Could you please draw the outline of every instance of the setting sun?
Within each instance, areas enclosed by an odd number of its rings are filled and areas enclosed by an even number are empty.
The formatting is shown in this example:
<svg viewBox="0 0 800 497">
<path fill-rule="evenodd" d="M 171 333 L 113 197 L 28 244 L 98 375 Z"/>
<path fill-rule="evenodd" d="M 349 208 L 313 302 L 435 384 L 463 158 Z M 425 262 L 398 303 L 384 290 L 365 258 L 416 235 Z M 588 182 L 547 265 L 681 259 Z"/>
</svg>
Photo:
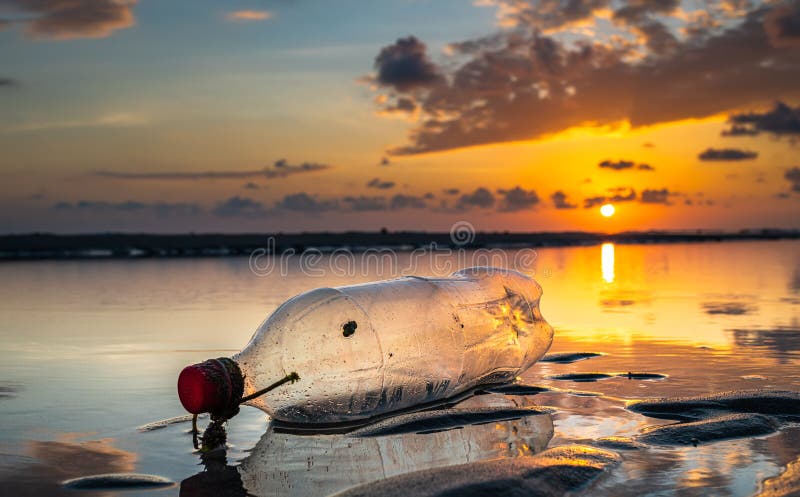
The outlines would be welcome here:
<svg viewBox="0 0 800 497">
<path fill-rule="evenodd" d="M 605 217 L 609 217 L 613 216 L 615 212 L 615 208 L 613 204 L 608 203 L 601 206 L 600 211 L 601 215 Z"/>
</svg>

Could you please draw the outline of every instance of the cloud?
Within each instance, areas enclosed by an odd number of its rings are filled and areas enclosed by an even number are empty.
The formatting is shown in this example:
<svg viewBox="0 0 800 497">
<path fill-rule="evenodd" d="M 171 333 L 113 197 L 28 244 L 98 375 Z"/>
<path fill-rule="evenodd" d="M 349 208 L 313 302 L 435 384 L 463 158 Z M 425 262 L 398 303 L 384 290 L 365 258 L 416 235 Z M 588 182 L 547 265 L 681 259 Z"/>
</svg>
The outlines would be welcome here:
<svg viewBox="0 0 800 497">
<path fill-rule="evenodd" d="M 636 191 L 630 187 L 622 186 L 624 187 L 617 187 L 609 188 L 606 195 L 600 195 L 584 198 L 584 203 L 583 207 L 586 209 L 612 202 L 620 203 L 633 201 L 637 199 Z"/>
<path fill-rule="evenodd" d="M 777 47 L 796 47 L 800 46 L 800 5 L 790 2 L 779 6 L 772 10 L 766 17 L 765 28 L 773 45 Z"/>
<path fill-rule="evenodd" d="M 218 202 L 211 212 L 218 217 L 243 217 L 247 218 L 260 217 L 267 215 L 267 210 L 262 203 L 245 197 L 241 197 L 237 195 L 222 201 Z"/>
<path fill-rule="evenodd" d="M 311 195 L 305 192 L 297 193 L 286 195 L 283 199 L 276 203 L 275 208 L 292 211 L 309 212 L 318 212 L 335 210 L 339 207 L 337 201 L 319 201 Z"/>
<path fill-rule="evenodd" d="M 382 189 L 390 189 L 395 186 L 395 182 L 391 181 L 382 181 L 378 178 L 374 178 L 365 185 L 369 188 Z"/>
<path fill-rule="evenodd" d="M 458 208 L 464 210 L 475 207 L 480 208 L 488 208 L 493 207 L 496 201 L 494 195 L 487 189 L 483 187 L 479 187 L 471 193 L 463 194 L 459 199 L 457 205 Z"/>
<path fill-rule="evenodd" d="M 669 191 L 666 187 L 661 189 L 644 189 L 641 193 L 639 201 L 645 203 L 656 204 L 671 205 L 670 197 L 678 194 Z"/>
<path fill-rule="evenodd" d="M 271 12 L 263 10 L 239 10 L 230 12 L 226 15 L 226 19 L 230 21 L 262 21 L 270 19 L 273 16 Z"/>
<path fill-rule="evenodd" d="M 508 190 L 501 189 L 497 192 L 503 197 L 497 209 L 502 212 L 514 212 L 533 208 L 540 200 L 537 194 L 534 190 L 526 190 L 518 186 Z"/>
<path fill-rule="evenodd" d="M 457 188 L 447 188 L 449 189 L 444 189 L 443 192 L 444 193 L 447 195 L 458 195 L 460 192 L 461 191 Z"/>
<path fill-rule="evenodd" d="M 395 210 L 411 208 L 418 209 L 427 207 L 427 205 L 424 198 L 422 197 L 411 195 L 397 194 L 392 197 L 390 205 L 391 209 Z"/>
<path fill-rule="evenodd" d="M 147 173 L 102 170 L 91 172 L 93 176 L 116 179 L 129 180 L 203 180 L 255 178 L 259 177 L 269 179 L 283 178 L 296 174 L 316 172 L 331 169 L 330 165 L 304 162 L 296 165 L 289 164 L 285 159 L 277 160 L 271 167 L 266 167 L 262 169 L 248 170 L 218 171 L 204 171 L 196 172 L 174 171 Z"/>
<path fill-rule="evenodd" d="M 387 202 L 384 197 L 376 197 L 360 196 L 356 197 L 352 196 L 347 196 L 342 199 L 345 204 L 349 205 L 351 210 L 358 211 L 382 211 L 388 209 Z"/>
<path fill-rule="evenodd" d="M 786 170 L 784 174 L 784 178 L 790 183 L 792 191 L 796 193 L 800 193 L 800 167 L 793 167 L 793 168 Z"/>
<path fill-rule="evenodd" d="M 5 20 L 24 25 L 26 34 L 33 39 L 43 39 L 64 40 L 82 38 L 102 38 L 110 36 L 115 31 L 133 26 L 136 22 L 132 11 L 138 0 L 3 0 L 3 5 L 20 16 L 20 20 Z"/>
<path fill-rule="evenodd" d="M 698 155 L 698 159 L 702 161 L 731 161 L 752 160 L 758 158 L 758 153 L 751 151 L 730 148 L 720 149 L 709 148 Z"/>
<path fill-rule="evenodd" d="M 597 165 L 601 168 L 606 168 L 616 170 L 630 169 L 634 167 L 635 163 L 633 161 L 621 160 L 618 161 L 604 160 Z"/>
<path fill-rule="evenodd" d="M 394 44 L 383 47 L 375 59 L 374 64 L 377 73 L 374 81 L 381 86 L 391 87 L 401 92 L 434 84 L 440 82 L 442 78 L 438 71 L 437 66 L 430 61 L 426 53 L 426 45 L 413 36 L 398 39 Z"/>
<path fill-rule="evenodd" d="M 413 50 L 395 47 L 386 54 L 413 53 L 423 70 L 402 72 L 426 75 L 420 78 L 384 78 L 383 87 L 393 90 L 397 97 L 414 97 L 420 116 L 409 132 L 408 143 L 390 150 L 393 155 L 415 154 L 487 144 L 536 139 L 579 126 L 617 126 L 626 122 L 633 128 L 714 115 L 781 98 L 786 99 L 800 96 L 800 51 L 775 46 L 765 28 L 765 20 L 778 7 L 756 3 L 748 13 L 714 12 L 721 20 L 718 28 L 707 29 L 690 37 L 678 37 L 666 48 L 653 46 L 654 31 L 649 33 L 648 45 L 641 45 L 642 26 L 630 24 L 673 13 L 675 2 L 624 2 L 630 9 L 616 15 L 615 27 L 626 35 L 606 36 L 597 31 L 584 36 L 572 31 L 570 36 L 544 35 L 547 26 L 600 15 L 598 8 L 606 8 L 605 2 L 579 2 L 504 0 L 492 2 L 512 10 L 518 28 L 503 31 L 494 36 L 474 39 L 468 49 L 457 49 L 435 67 L 418 47 L 425 46 L 413 37 Z M 528 15 L 531 9 L 539 13 L 540 7 L 546 11 L 542 16 Z M 684 22 L 672 16 L 666 25 Z M 395 56 L 384 55 L 381 59 L 395 60 Z M 558 10 L 565 5 L 571 9 Z"/>
<path fill-rule="evenodd" d="M 618 171 L 635 168 L 639 170 L 653 171 L 655 168 L 648 164 L 642 163 L 637 165 L 634 161 L 626 160 L 620 160 L 616 161 L 608 160 L 604 160 L 598 164 L 599 167 L 613 170 Z"/>
<path fill-rule="evenodd" d="M 572 209 L 577 208 L 577 205 L 569 202 L 566 194 L 562 191 L 555 191 L 550 197 L 553 204 L 556 209 Z"/>
<path fill-rule="evenodd" d="M 203 209 L 200 205 L 193 203 L 147 202 L 136 201 L 132 200 L 116 202 L 84 200 L 73 202 L 61 201 L 53 204 L 52 209 L 62 211 L 107 212 L 137 212 L 150 211 L 161 217 L 167 217 L 173 215 L 196 215 L 202 213 Z"/>
<path fill-rule="evenodd" d="M 251 189 L 255 190 L 256 189 L 260 189 L 260 186 L 257 184 L 253 182 L 248 182 L 242 187 L 245 189 Z"/>
<path fill-rule="evenodd" d="M 18 81 L 12 78 L 2 77 L 0 77 L 0 88 L 5 87 L 14 87 L 19 85 Z"/>
<path fill-rule="evenodd" d="M 800 106 L 793 108 L 782 102 L 778 101 L 771 110 L 761 113 L 745 113 L 730 115 L 729 120 L 731 127 L 721 132 L 725 136 L 754 136 L 762 133 L 769 133 L 775 136 L 792 135 L 800 135 Z"/>
</svg>

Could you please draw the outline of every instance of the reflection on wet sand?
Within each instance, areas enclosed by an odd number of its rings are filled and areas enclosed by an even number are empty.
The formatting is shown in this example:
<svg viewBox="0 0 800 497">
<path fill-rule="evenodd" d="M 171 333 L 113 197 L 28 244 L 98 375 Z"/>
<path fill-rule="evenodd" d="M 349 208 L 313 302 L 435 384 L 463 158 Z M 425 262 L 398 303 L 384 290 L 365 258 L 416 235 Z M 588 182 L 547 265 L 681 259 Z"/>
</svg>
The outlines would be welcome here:
<svg viewBox="0 0 800 497">
<path fill-rule="evenodd" d="M 462 426 L 451 430 L 420 433 L 406 433 L 374 437 L 360 437 L 349 435 L 296 434 L 283 432 L 271 424 L 247 457 L 235 468 L 219 460 L 206 460 L 206 471 L 185 480 L 181 488 L 181 496 L 232 495 L 280 496 L 287 495 L 324 496 L 361 484 L 392 476 L 419 470 L 502 457 L 515 457 L 534 454 L 545 449 L 553 435 L 553 421 L 549 414 L 544 413 L 512 420 Z"/>
<path fill-rule="evenodd" d="M 740 347 L 761 349 L 767 353 L 769 357 L 777 358 L 780 363 L 785 363 L 791 360 L 800 358 L 800 324 L 794 321 L 793 326 L 780 327 L 769 329 L 737 329 L 729 330 L 735 344 Z"/>
<path fill-rule="evenodd" d="M 113 446 L 114 439 L 105 439 L 82 442 L 76 442 L 77 435 L 67 434 L 54 441 L 32 441 L 27 444 L 24 456 L 16 456 L 3 454 L 0 466 L 0 494 L 11 496 L 75 496 L 76 492 L 61 485 L 62 481 L 81 476 L 105 473 L 125 473 L 134 471 L 137 459 L 136 454 L 119 449 Z M 92 492 L 95 497 L 104 497 L 109 494 L 103 492 Z"/>
</svg>

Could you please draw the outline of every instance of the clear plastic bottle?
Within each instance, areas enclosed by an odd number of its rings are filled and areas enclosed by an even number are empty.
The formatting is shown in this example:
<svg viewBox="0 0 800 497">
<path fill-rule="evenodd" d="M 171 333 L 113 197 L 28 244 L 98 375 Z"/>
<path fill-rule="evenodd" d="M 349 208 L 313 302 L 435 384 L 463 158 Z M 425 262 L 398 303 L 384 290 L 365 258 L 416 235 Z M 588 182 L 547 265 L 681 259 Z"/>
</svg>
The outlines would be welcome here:
<svg viewBox="0 0 800 497">
<path fill-rule="evenodd" d="M 339 423 L 359 420 L 453 397 L 479 386 L 509 382 L 543 356 L 552 342 L 553 330 L 538 310 L 542 289 L 533 279 L 514 271 L 491 268 L 472 268 L 459 271 L 446 278 L 406 277 L 392 280 L 334 288 L 320 288 L 298 295 L 283 304 L 260 325 L 244 350 L 232 357 L 234 368 L 216 359 L 185 368 L 179 379 L 179 394 L 186 409 L 195 413 L 222 409 L 231 398 L 256 392 L 296 371 L 300 378 L 296 383 L 284 385 L 245 403 L 268 412 L 274 419 L 294 423 Z"/>
</svg>

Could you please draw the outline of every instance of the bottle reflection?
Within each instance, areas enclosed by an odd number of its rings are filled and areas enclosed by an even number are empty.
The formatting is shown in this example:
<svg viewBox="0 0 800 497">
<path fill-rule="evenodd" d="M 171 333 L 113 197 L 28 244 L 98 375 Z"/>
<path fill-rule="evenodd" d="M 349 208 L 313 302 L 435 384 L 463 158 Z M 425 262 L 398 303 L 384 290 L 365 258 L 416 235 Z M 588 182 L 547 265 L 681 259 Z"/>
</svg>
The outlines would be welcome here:
<svg viewBox="0 0 800 497">
<path fill-rule="evenodd" d="M 603 243 L 601 247 L 601 267 L 603 279 L 608 283 L 613 283 L 615 278 L 615 247 L 613 243 Z"/>
<path fill-rule="evenodd" d="M 408 472 L 501 457 L 514 457 L 533 454 L 545 449 L 553 435 L 553 421 L 549 413 L 477 425 L 468 425 L 444 431 L 421 433 L 405 433 L 374 437 L 359 437 L 347 435 L 298 434 L 284 432 L 274 424 L 270 424 L 265 434 L 238 467 L 227 466 L 224 461 L 206 465 L 206 470 L 183 481 L 181 487 L 181 496 L 221 495 L 226 496 L 242 495 L 271 496 L 293 495 L 318 496 L 328 495 L 356 485 Z"/>
</svg>

